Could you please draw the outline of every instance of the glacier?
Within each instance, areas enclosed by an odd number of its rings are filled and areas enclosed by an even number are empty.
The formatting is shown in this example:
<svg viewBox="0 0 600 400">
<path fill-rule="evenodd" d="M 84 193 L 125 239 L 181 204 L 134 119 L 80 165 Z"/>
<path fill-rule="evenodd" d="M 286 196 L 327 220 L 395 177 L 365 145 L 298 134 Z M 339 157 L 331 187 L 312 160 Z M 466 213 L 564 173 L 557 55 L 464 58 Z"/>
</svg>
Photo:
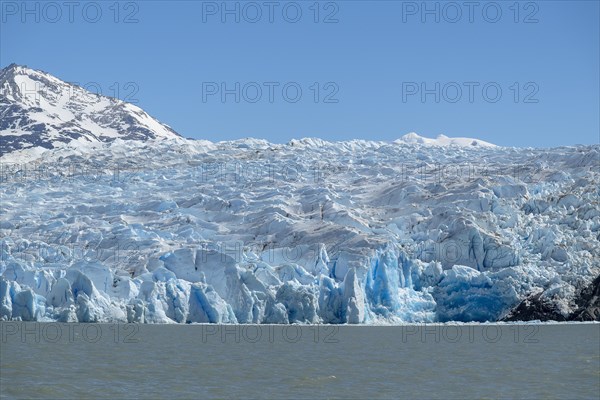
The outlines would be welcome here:
<svg viewBox="0 0 600 400">
<path fill-rule="evenodd" d="M 0 231 L 0 319 L 33 321 L 175 323 L 252 323 L 285 324 L 302 323 L 369 324 L 502 320 L 527 297 L 542 294 L 562 316 L 574 312 L 578 293 L 600 275 L 600 145 L 540 149 L 500 147 L 468 140 L 422 140 L 414 133 L 394 142 L 365 141 L 328 142 L 320 139 L 302 139 L 279 145 L 254 138 L 217 143 L 174 138 L 139 141 L 117 139 L 106 143 L 70 142 L 46 151 L 12 151 L 0 157 L 1 172 Z"/>
<path fill-rule="evenodd" d="M 546 149 L 500 147 L 478 139 L 440 135 L 434 140 L 411 132 L 392 142 L 365 140 L 330 142 L 316 138 L 295 139 L 282 145 L 252 138 L 220 142 L 186 139 L 133 104 L 93 93 L 41 71 L 12 64 L 0 71 L 0 320 L 80 322 L 330 324 L 376 324 L 463 321 L 493 321 L 543 317 L 561 320 L 580 318 L 600 320 L 600 145 L 583 145 Z"/>
</svg>

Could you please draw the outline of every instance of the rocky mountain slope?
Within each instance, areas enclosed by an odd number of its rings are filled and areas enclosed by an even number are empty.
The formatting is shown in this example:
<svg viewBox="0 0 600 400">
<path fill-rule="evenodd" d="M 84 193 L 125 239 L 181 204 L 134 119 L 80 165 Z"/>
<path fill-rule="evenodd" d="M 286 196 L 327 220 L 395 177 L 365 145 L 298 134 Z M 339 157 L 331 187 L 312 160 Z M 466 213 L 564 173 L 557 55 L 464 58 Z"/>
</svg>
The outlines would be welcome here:
<svg viewBox="0 0 600 400">
<path fill-rule="evenodd" d="M 108 142 L 118 138 L 124 140 L 145 140 L 161 138 L 174 138 L 180 136 L 170 128 L 154 119 L 138 107 L 117 99 L 91 93 L 80 87 L 62 81 L 49 74 L 22 66 L 12 64 L 0 71 L 0 133 L 2 139 L 0 145 L 0 156 L 18 150 L 39 148 L 44 149 L 51 149 L 76 140 L 81 143 Z"/>
</svg>

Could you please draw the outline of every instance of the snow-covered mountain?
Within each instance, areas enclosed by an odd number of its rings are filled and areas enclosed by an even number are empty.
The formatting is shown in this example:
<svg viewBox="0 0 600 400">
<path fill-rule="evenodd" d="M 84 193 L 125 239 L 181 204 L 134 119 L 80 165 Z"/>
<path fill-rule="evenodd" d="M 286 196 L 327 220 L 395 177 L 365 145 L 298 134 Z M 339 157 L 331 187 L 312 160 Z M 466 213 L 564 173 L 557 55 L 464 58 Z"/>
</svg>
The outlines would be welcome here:
<svg viewBox="0 0 600 400">
<path fill-rule="evenodd" d="M 382 323 L 451 321 L 493 321 L 505 319 L 600 319 L 600 145 L 545 149 L 501 148 L 476 139 L 422 138 L 412 133 L 392 143 L 359 140 L 332 142 L 311 138 L 276 145 L 256 138 L 216 143 L 179 138 L 163 125 L 146 124 L 148 140 L 97 139 L 92 147 L 84 144 L 96 137 L 115 138 L 101 129 L 113 125 L 107 113 L 99 126 L 63 146 L 62 115 L 96 108 L 89 103 L 41 101 L 34 107 L 10 94 L 1 101 L 21 105 L 3 109 L 0 125 L 30 127 L 29 118 L 43 122 L 44 130 L 27 133 L 54 148 L 39 152 L 9 151 L 0 158 L 0 319 L 79 321 L 282 323 Z M 129 105 L 99 97 L 98 103 L 113 101 L 120 110 L 113 118 L 129 121 Z M 73 122 L 90 121 L 95 113 L 85 111 Z"/>
<path fill-rule="evenodd" d="M 438 135 L 437 139 L 425 138 L 413 132 L 412 132 L 403 136 L 394 142 L 400 143 L 418 144 L 434 146 L 464 146 L 491 147 L 497 147 L 494 144 L 477 139 L 461 137 L 450 138 L 442 134 Z"/>
<path fill-rule="evenodd" d="M 0 156 L 14 150 L 29 149 L 33 151 L 58 147 L 75 140 L 82 144 L 113 141 L 118 138 L 124 140 L 141 140 L 172 138 L 180 136 L 169 127 L 159 122 L 138 107 L 117 99 L 91 93 L 78 86 L 64 82 L 49 74 L 22 66 L 12 64 L 0 71 Z"/>
</svg>

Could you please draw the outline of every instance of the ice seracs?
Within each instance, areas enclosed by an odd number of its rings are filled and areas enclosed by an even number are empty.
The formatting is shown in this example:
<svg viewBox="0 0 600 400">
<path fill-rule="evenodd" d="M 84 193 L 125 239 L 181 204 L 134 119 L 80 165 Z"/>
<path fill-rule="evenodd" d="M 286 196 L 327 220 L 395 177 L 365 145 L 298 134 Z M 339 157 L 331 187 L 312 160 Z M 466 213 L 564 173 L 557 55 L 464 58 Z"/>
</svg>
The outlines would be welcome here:
<svg viewBox="0 0 600 400">
<path fill-rule="evenodd" d="M 447 321 L 493 321 L 506 317 L 522 300 L 541 292 L 553 311 L 567 317 L 577 310 L 577 297 L 600 273 L 599 150 L 598 146 L 543 149 L 468 148 L 397 143 L 303 146 L 245 142 L 207 147 L 203 142 L 151 143 L 124 141 L 85 150 L 85 169 L 80 155 L 60 149 L 49 150 L 36 162 L 3 168 L 0 238 L 0 315 L 5 319 L 76 321 L 124 321 L 154 323 L 387 323 Z"/>
</svg>

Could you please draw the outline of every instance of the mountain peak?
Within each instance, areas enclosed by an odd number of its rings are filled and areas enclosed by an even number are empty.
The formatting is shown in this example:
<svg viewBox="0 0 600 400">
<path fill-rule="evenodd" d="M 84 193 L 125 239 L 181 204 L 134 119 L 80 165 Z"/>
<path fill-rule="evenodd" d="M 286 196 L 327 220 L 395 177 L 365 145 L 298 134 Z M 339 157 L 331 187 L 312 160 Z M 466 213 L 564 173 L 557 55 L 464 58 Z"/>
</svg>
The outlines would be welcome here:
<svg viewBox="0 0 600 400">
<path fill-rule="evenodd" d="M 117 99 L 89 92 L 83 88 L 63 81 L 50 74 L 12 63 L 0 71 L 0 136 L 2 140 L 0 144 L 0 156 L 13 151 L 34 148 L 49 149 L 63 146 L 73 141 L 81 143 L 110 142 L 116 139 L 133 140 L 173 139 L 181 137 L 168 126 L 161 123 L 136 106 Z"/>
<path fill-rule="evenodd" d="M 14 63 L 12 63 L 1 69 L 0 70 L 0 76 L 4 75 L 15 74 L 47 74 L 46 72 L 34 70 L 30 68 L 26 65 L 21 65 Z"/>
<path fill-rule="evenodd" d="M 21 66 L 17 64 L 13 63 L 11 63 L 11 64 L 1 69 L 0 70 L 0 84 L 1 84 L 8 80 L 15 77 L 13 76 L 22 70 L 28 68 L 25 66 Z"/>
<path fill-rule="evenodd" d="M 12 70 L 22 69 L 26 69 L 28 67 L 24 65 L 19 65 L 15 63 L 12 63 L 7 66 L 1 69 L 0 68 L 0 72 Z"/>
<path fill-rule="evenodd" d="M 411 132 L 394 141 L 394 143 L 405 144 L 413 144 L 433 146 L 448 146 L 471 147 L 497 147 L 496 145 L 482 140 L 464 137 L 457 137 L 451 138 L 443 134 L 438 135 L 436 139 L 427 138 L 419 135 L 417 133 Z"/>
<path fill-rule="evenodd" d="M 411 132 L 409 133 L 404 135 L 399 139 L 396 140 L 395 143 L 401 143 L 420 144 L 424 144 L 426 138 L 422 137 L 416 133 L 415 132 Z"/>
</svg>

